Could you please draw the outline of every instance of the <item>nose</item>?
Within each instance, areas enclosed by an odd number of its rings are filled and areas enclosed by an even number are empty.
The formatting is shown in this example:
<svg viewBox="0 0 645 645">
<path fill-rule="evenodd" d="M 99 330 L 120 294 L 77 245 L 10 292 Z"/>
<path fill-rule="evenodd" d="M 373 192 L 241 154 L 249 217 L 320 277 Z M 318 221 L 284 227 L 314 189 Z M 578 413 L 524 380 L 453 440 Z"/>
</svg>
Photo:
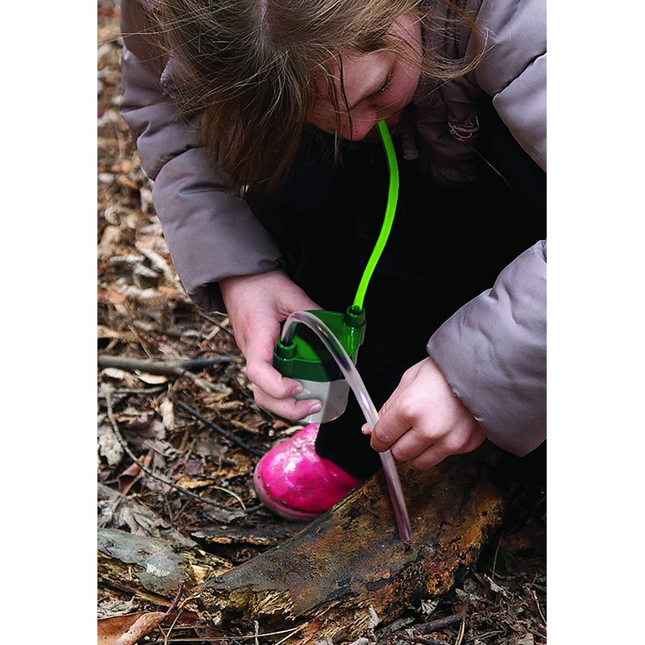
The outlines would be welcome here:
<svg viewBox="0 0 645 645">
<path fill-rule="evenodd" d="M 376 113 L 372 110 L 365 112 L 356 115 L 352 115 L 351 124 L 350 128 L 350 120 L 348 117 L 344 118 L 340 129 L 340 133 L 343 138 L 354 141 L 362 140 L 377 123 Z"/>
</svg>

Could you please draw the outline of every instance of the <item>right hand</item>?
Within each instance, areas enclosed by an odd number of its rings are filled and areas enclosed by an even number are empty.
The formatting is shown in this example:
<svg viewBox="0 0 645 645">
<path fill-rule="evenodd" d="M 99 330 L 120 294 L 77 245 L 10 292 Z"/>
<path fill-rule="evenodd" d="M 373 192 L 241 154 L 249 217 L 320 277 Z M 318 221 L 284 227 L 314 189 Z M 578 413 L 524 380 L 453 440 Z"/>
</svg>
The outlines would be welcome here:
<svg viewBox="0 0 645 645">
<path fill-rule="evenodd" d="M 320 309 L 281 269 L 266 273 L 226 278 L 219 282 L 228 315 L 232 325 L 236 341 L 247 362 L 247 376 L 253 385 L 255 401 L 259 406 L 284 418 L 298 420 L 318 411 L 314 406 L 322 404 L 318 399 L 297 400 L 293 398 L 302 391 L 302 386 L 295 380 L 283 377 L 273 366 L 273 351 L 280 334 L 280 324 L 292 313 L 305 310 Z"/>
</svg>

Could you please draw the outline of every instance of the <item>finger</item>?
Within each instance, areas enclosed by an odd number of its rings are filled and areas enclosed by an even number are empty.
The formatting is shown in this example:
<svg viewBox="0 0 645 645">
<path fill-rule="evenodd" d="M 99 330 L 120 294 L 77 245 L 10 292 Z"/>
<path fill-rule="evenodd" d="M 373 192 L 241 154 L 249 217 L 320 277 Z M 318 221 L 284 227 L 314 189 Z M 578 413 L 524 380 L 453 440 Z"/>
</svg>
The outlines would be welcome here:
<svg viewBox="0 0 645 645">
<path fill-rule="evenodd" d="M 297 396 L 303 391 L 303 387 L 298 381 L 282 376 L 269 362 L 257 360 L 247 361 L 246 372 L 251 383 L 272 398 L 277 399 L 284 399 Z"/>
<path fill-rule="evenodd" d="M 253 334 L 246 347 L 245 355 L 247 363 L 246 368 L 247 376 L 252 383 L 272 398 L 281 399 L 296 396 L 302 392 L 302 385 L 296 380 L 284 377 L 273 366 L 273 351 L 277 336 L 265 329 Z"/>
<path fill-rule="evenodd" d="M 437 442 L 425 450 L 417 457 L 410 462 L 410 464 L 413 468 L 421 470 L 435 466 L 452 453 L 450 453 L 442 442 Z"/>
<path fill-rule="evenodd" d="M 399 395 L 385 410 L 374 428 L 372 432 L 371 443 L 372 448 L 379 452 L 383 452 L 390 448 L 397 440 L 413 426 L 413 416 L 408 405 L 404 402 L 408 399 L 405 395 Z"/>
<path fill-rule="evenodd" d="M 389 415 L 389 410 L 395 403 L 399 397 L 415 379 L 420 368 L 418 364 L 413 366 L 402 375 L 401 380 L 388 400 L 383 405 L 379 411 L 379 416 L 381 420 L 385 415 Z M 361 428 L 362 434 L 371 435 L 374 431 L 366 422 Z M 392 435 L 394 441 L 396 441 L 396 437 L 401 435 Z M 383 450 L 379 450 L 379 452 L 384 452 L 388 448 L 383 448 Z M 381 446 L 380 442 L 376 444 Z M 376 449 L 372 444 L 372 448 Z M 380 421 L 376 424 L 379 425 Z"/>
<path fill-rule="evenodd" d="M 398 398 L 401 393 L 405 391 L 414 380 L 419 370 L 419 365 L 415 365 L 406 371 L 400 381 L 397 387 L 389 398 L 381 408 L 379 412 L 380 419 L 389 412 L 388 411 Z M 370 435 L 374 432 L 366 422 L 361 428 L 362 433 L 366 435 Z"/>
<path fill-rule="evenodd" d="M 392 454 L 397 461 L 404 462 L 408 462 L 412 461 L 421 455 L 427 449 L 439 440 L 439 437 L 435 438 L 427 432 L 424 432 L 413 427 L 403 434 L 391 447 Z"/>
<path fill-rule="evenodd" d="M 380 410 L 379 415 L 384 415 L 387 411 L 404 391 L 413 383 L 418 374 L 420 367 L 418 363 L 410 368 L 405 372 L 396 388 Z"/>
<path fill-rule="evenodd" d="M 447 435 L 424 451 L 410 462 L 413 468 L 420 469 L 425 469 L 433 466 L 439 463 L 444 459 L 449 456 L 457 454 L 465 454 L 474 450 L 481 445 L 486 438 L 484 431 L 478 423 L 476 428 L 472 428 L 460 438 L 453 435 Z"/>
<path fill-rule="evenodd" d="M 316 399 L 297 400 L 290 397 L 278 399 L 271 396 L 259 388 L 254 387 L 254 397 L 257 404 L 264 409 L 269 411 L 281 417 L 293 420 L 299 420 L 316 413 L 322 409 L 322 405 L 320 401 Z"/>
</svg>

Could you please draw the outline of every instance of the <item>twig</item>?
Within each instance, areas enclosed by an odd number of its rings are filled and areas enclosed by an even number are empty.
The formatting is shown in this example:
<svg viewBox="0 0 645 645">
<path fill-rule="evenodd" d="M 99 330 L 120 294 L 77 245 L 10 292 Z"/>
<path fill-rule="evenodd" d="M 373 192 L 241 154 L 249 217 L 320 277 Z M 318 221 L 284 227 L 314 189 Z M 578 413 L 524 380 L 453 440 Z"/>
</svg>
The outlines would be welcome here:
<svg viewBox="0 0 645 645">
<path fill-rule="evenodd" d="M 147 348 L 147 343 L 139 332 L 132 323 L 130 320 L 127 324 L 132 333 L 134 334 L 145 353 L 151 358 L 152 354 L 148 347 Z"/>
<path fill-rule="evenodd" d="M 178 591 L 175 597 L 172 602 L 171 606 L 167 609 L 166 614 L 166 616 L 169 616 L 170 614 L 177 606 L 181 597 L 183 590 L 183 583 L 179 583 L 178 590 Z"/>
<path fill-rule="evenodd" d="M 165 615 L 168 617 L 172 611 L 176 608 L 179 602 L 183 589 L 183 583 L 180 583 L 179 586 L 178 591 L 171 605 L 168 609 Z M 181 614 L 181 609 L 177 614 L 173 622 L 170 626 L 167 633 L 164 634 L 164 645 L 168 645 L 168 639 L 178 620 Z"/>
<path fill-rule="evenodd" d="M 491 574 L 491 580 L 494 580 L 497 560 L 499 550 L 503 536 L 503 532 L 500 536 L 496 549 L 493 562 Z"/>
<path fill-rule="evenodd" d="M 157 474 L 142 463 L 132 452 L 120 431 L 114 417 L 111 398 L 111 392 L 106 392 L 106 402 L 108 417 L 116 437 L 121 446 L 131 459 L 140 467 L 143 472 L 176 490 L 182 494 L 196 499 L 206 504 L 222 509 L 230 511 L 230 507 L 194 493 Z M 252 509 L 247 510 L 241 512 L 248 512 Z"/>
<path fill-rule="evenodd" d="M 204 417 L 196 411 L 182 402 L 178 401 L 176 405 L 210 427 L 215 430 L 224 437 L 236 445 L 257 456 L 264 456 L 263 452 L 248 445 L 237 437 L 222 428 L 210 420 Z"/>
<path fill-rule="evenodd" d="M 174 376 L 182 376 L 187 371 L 200 371 L 214 365 L 219 364 L 235 362 L 241 362 L 238 358 L 226 356 L 220 356 L 198 359 L 185 359 L 177 360 L 159 361 L 144 359 L 139 359 L 107 355 L 103 354 L 98 357 L 98 364 L 99 368 L 116 368 L 128 371 L 142 371 L 150 374 Z"/>
<path fill-rule="evenodd" d="M 468 645 L 473 642 L 477 640 L 484 640 L 493 636 L 503 634 L 505 632 L 497 630 L 499 631 L 494 631 L 488 632 L 474 636 L 470 637 L 463 642 L 463 645 Z"/>
<path fill-rule="evenodd" d="M 287 640 L 292 637 L 295 633 L 299 631 L 308 624 L 308 623 L 295 628 L 290 634 L 289 634 L 276 643 L 275 645 L 279 645 Z"/>
<path fill-rule="evenodd" d="M 415 630 L 423 634 L 426 634 L 430 632 L 435 631 L 459 622 L 466 618 L 466 613 L 460 613 L 454 615 L 434 620 L 416 627 Z"/>
<path fill-rule="evenodd" d="M 274 645 L 278 645 L 286 640 L 307 625 L 301 625 L 301 626 L 294 628 L 272 632 L 255 634 L 250 636 L 237 636 L 236 640 L 245 640 L 254 639 L 257 637 L 271 636 L 284 634 L 288 632 L 287 636 Z M 182 638 L 169 640 L 169 643 L 182 642 L 206 642 L 232 640 L 228 635 L 227 637 L 190 638 Z"/>
<path fill-rule="evenodd" d="M 413 642 L 420 643 L 423 645 L 446 645 L 446 642 L 432 637 L 426 636 L 421 636 L 413 634 L 407 637 L 407 639 Z"/>
<path fill-rule="evenodd" d="M 115 388 L 111 391 L 116 395 L 127 395 L 127 396 L 140 394 L 145 395 L 155 394 L 163 391 L 167 389 L 167 385 L 161 385 L 157 386 L 144 388 Z M 99 397 L 103 396 L 99 392 Z"/>
<path fill-rule="evenodd" d="M 461 623 L 459 631 L 455 645 L 461 645 L 465 632 L 465 627 L 466 621 L 465 616 Z"/>
<path fill-rule="evenodd" d="M 227 333 L 233 338 L 235 338 L 234 334 L 231 330 L 226 327 L 221 323 L 210 316 L 201 311 L 197 311 L 199 315 L 213 324 L 220 328 Z"/>
<path fill-rule="evenodd" d="M 540 604 L 536 593 L 535 590 L 529 588 L 529 590 L 533 596 L 535 600 L 539 614 L 543 622 L 545 627 L 546 627 L 547 623 L 546 619 L 542 612 Z"/>
<path fill-rule="evenodd" d="M 211 485 L 210 487 L 228 494 L 235 498 L 240 504 L 245 511 L 246 507 L 241 497 L 234 492 L 226 488 L 214 485 Z"/>
</svg>

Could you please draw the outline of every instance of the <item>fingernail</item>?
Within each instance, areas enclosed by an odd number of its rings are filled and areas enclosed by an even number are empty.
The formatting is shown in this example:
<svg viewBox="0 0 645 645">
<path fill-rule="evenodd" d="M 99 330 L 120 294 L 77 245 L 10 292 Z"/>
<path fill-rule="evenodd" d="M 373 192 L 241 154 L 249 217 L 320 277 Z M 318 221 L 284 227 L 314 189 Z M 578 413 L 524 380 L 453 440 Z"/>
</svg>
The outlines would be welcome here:
<svg viewBox="0 0 645 645">
<path fill-rule="evenodd" d="M 368 424 L 366 422 L 361 428 L 361 432 L 366 435 L 367 435 L 371 434 L 371 430 Z"/>
<path fill-rule="evenodd" d="M 315 414 L 321 411 L 322 410 L 322 406 L 320 403 L 316 403 L 311 406 L 309 413 L 310 415 Z"/>
<path fill-rule="evenodd" d="M 304 388 L 302 384 L 298 383 L 298 384 L 293 390 L 291 396 L 295 397 L 302 393 Z"/>
</svg>

